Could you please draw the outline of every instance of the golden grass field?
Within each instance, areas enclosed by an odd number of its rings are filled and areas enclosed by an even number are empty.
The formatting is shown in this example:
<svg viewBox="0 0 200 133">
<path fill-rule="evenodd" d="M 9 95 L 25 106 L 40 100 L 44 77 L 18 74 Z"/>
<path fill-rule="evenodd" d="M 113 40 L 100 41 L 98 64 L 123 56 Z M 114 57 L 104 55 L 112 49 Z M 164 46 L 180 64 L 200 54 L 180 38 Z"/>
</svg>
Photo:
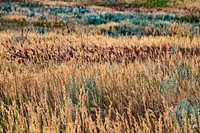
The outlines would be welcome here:
<svg viewBox="0 0 200 133">
<path fill-rule="evenodd" d="M 144 37 L 140 39 L 127 37 L 114 38 L 103 36 L 84 36 L 70 35 L 66 36 L 49 33 L 42 36 L 32 33 L 27 36 L 32 45 L 30 45 L 26 39 L 22 44 L 13 42 L 11 33 L 1 33 L 1 52 L 0 73 L 1 117 L 1 132 L 170 132 L 199 132 L 199 111 L 196 116 L 192 107 L 199 104 L 200 100 L 199 93 L 200 75 L 199 38 L 192 39 L 184 37 Z M 185 100 L 188 101 L 191 107 L 190 114 L 185 113 L 185 107 L 178 105 Z M 134 56 L 132 52 L 128 52 L 122 48 L 132 51 L 135 49 L 140 49 L 139 54 L 135 53 L 135 61 L 127 62 L 129 56 Z M 182 127 L 176 118 L 177 112 L 177 108 L 183 108 L 181 115 Z M 179 48 L 189 48 L 185 52 L 177 49 L 176 53 L 171 53 L 172 46 Z M 69 53 L 69 59 L 62 58 L 63 53 Z M 163 46 L 170 50 L 163 51 Z M 163 88 L 162 86 L 163 82 L 167 85 Z M 149 50 L 152 52 L 144 52 Z M 195 123 L 191 123 L 192 119 Z M 174 83 L 167 83 L 172 81 Z M 153 48 L 157 49 L 152 51 Z"/>
<path fill-rule="evenodd" d="M 7 27 L 0 27 L 0 133 L 113 133 L 200 133 L 200 32 L 198 18 L 192 17 L 196 23 L 189 22 L 187 16 L 183 18 L 183 22 L 177 21 L 166 21 L 168 28 L 157 28 L 157 34 L 154 26 L 155 20 L 152 24 L 145 27 L 146 34 L 142 35 L 124 35 L 112 36 L 107 34 L 101 34 L 102 29 L 113 29 L 117 26 L 129 25 L 134 27 L 139 25 L 130 25 L 131 22 L 129 18 L 119 22 L 111 22 L 95 25 L 86 25 L 83 21 L 85 16 L 81 14 L 83 18 L 72 20 L 80 23 L 63 26 L 58 28 L 53 27 L 47 28 L 48 21 L 54 22 L 54 20 L 59 22 L 59 16 L 47 15 L 48 19 L 40 20 L 40 16 L 35 15 L 29 23 L 35 23 L 42 22 L 47 30 L 43 33 L 37 33 L 37 25 L 19 26 L 14 26 L 16 20 L 19 23 L 28 22 L 30 18 L 25 15 L 14 12 L 6 14 L 0 15 L 0 26 L 4 23 Z M 142 7 L 134 8 L 130 7 L 125 9 L 116 7 L 102 7 L 91 5 L 88 7 L 94 11 L 123 12 L 128 11 L 128 13 L 133 12 L 138 9 L 149 14 L 158 12 L 162 15 L 163 12 L 179 13 L 177 15 L 197 15 L 200 10 L 199 1 L 179 0 L 179 5 L 159 8 L 152 8 Z M 46 0 L 41 2 L 43 4 L 53 6 L 57 5 L 62 6 L 75 6 L 77 1 L 67 2 Z M 172 34 L 166 35 L 161 34 L 167 29 Z M 84 0 L 77 3 L 81 4 L 92 1 Z M 86 29 L 91 32 L 85 33 Z M 164 22 L 164 20 L 159 20 L 159 22 Z"/>
</svg>

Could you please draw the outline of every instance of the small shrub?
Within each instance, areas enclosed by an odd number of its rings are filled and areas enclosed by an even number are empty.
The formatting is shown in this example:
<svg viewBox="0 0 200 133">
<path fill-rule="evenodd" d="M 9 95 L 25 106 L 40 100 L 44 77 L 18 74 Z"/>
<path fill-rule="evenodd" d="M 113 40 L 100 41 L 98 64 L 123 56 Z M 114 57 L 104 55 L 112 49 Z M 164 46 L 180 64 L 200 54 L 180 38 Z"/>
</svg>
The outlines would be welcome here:
<svg viewBox="0 0 200 133">
<path fill-rule="evenodd" d="M 166 21 L 170 21 L 175 20 L 176 16 L 175 14 L 166 14 L 163 16 L 163 20 Z"/>
<path fill-rule="evenodd" d="M 87 24 L 92 25 L 106 24 L 108 22 L 100 15 L 101 16 L 91 15 L 89 16 L 87 16 L 86 21 Z"/>
<path fill-rule="evenodd" d="M 132 33 L 135 35 L 137 35 L 138 34 L 140 30 L 140 26 L 134 26 L 132 29 Z"/>
<path fill-rule="evenodd" d="M 39 8 L 43 7 L 43 5 L 35 3 L 26 3 L 24 2 L 22 3 L 23 2 L 19 3 L 19 5 L 20 7 L 24 8 L 28 7 L 26 8 Z"/>
<path fill-rule="evenodd" d="M 160 89 L 164 91 L 165 94 L 169 93 L 167 92 L 172 92 L 173 93 L 174 92 L 175 84 L 175 80 L 166 80 L 162 82 L 160 86 Z"/>
<path fill-rule="evenodd" d="M 87 99 L 85 99 L 86 101 L 85 100 L 85 105 L 89 110 L 93 103 L 93 101 L 98 102 L 99 100 L 98 101 L 98 96 L 96 84 L 96 79 L 94 78 L 86 79 L 82 79 L 82 84 L 78 86 L 77 82 L 76 81 L 74 77 L 72 81 L 72 85 L 70 88 L 67 84 L 66 89 L 68 93 L 67 96 L 68 94 L 68 96 L 71 100 L 74 105 L 78 106 L 80 105 L 78 97 L 79 97 L 80 93 L 80 90 L 83 86 L 87 95 Z"/>
<path fill-rule="evenodd" d="M 151 21 L 154 19 L 153 15 L 148 15 L 147 18 L 150 22 Z"/>
<path fill-rule="evenodd" d="M 90 78 L 92 79 L 86 80 L 86 84 L 85 89 L 88 95 L 88 100 L 86 104 L 89 109 L 92 105 L 92 102 L 95 101 L 97 101 L 97 99 L 95 100 L 94 98 L 98 98 L 96 84 L 96 80 L 94 78 Z"/>
<path fill-rule="evenodd" d="M 11 3 L 9 2 L 7 3 L 5 3 L 2 10 L 7 14 L 11 12 Z"/>
<path fill-rule="evenodd" d="M 71 100 L 74 105 L 78 105 L 79 103 L 78 102 L 78 98 L 79 92 L 77 84 L 75 78 L 73 78 L 72 82 L 72 86 L 71 89 L 68 85 L 66 89 L 68 90 L 66 91 L 69 92 L 69 96 Z"/>
<path fill-rule="evenodd" d="M 81 19 L 82 17 L 80 13 L 76 13 L 78 14 L 75 14 L 75 18 L 77 19 Z"/>
<path fill-rule="evenodd" d="M 180 48 L 178 46 L 175 46 L 171 47 L 171 51 L 170 49 L 171 54 L 176 54 L 180 52 Z"/>
<path fill-rule="evenodd" d="M 135 18 L 131 19 L 132 24 L 137 25 L 141 24 L 140 23 L 140 20 L 138 18 Z"/>
<path fill-rule="evenodd" d="M 191 23 L 199 23 L 200 21 L 200 17 L 193 15 L 189 16 L 178 16 L 177 15 L 176 20 L 182 23 L 184 22 Z"/>
<path fill-rule="evenodd" d="M 198 23 L 197 25 L 193 25 L 194 32 L 198 34 L 200 34 L 200 25 Z"/>
<path fill-rule="evenodd" d="M 192 69 L 188 66 L 186 64 L 182 63 L 181 65 L 176 65 L 177 70 L 178 78 L 183 79 L 187 79 L 187 80 L 191 79 L 192 75 Z"/>
<path fill-rule="evenodd" d="M 28 17 L 34 17 L 35 15 L 35 13 L 34 12 L 30 12 L 28 15 Z"/>
<path fill-rule="evenodd" d="M 178 123 L 180 127 L 184 127 L 182 126 L 186 123 L 183 122 L 183 114 L 185 114 L 187 120 L 189 120 L 191 125 L 197 124 L 198 120 L 198 114 L 200 110 L 200 107 L 198 106 L 193 105 L 186 99 L 182 99 L 180 103 L 180 104 L 175 107 L 176 113 L 176 120 Z M 194 118 L 192 121 L 191 116 L 192 115 L 196 116 L 195 117 L 195 121 Z"/>
<path fill-rule="evenodd" d="M 38 19 L 43 21 L 47 19 L 48 18 L 44 15 L 43 15 L 39 17 L 40 18 Z"/>
<path fill-rule="evenodd" d="M 104 18 L 108 21 L 110 21 L 119 22 L 130 18 L 131 16 L 130 15 L 117 13 L 115 14 L 108 13 L 106 14 L 105 14 Z"/>
<path fill-rule="evenodd" d="M 69 20 L 69 17 L 68 16 L 64 16 L 63 19 L 63 21 L 65 21 Z"/>
<path fill-rule="evenodd" d="M 46 33 L 46 29 L 44 27 L 40 27 L 37 29 L 37 33 L 41 34 L 45 34 Z"/>
<path fill-rule="evenodd" d="M 74 10 L 66 10 L 65 8 L 59 7 L 52 7 L 54 8 L 50 8 L 50 14 L 54 14 L 55 15 L 63 13 L 63 14 L 67 14 L 72 11 Z"/>
<path fill-rule="evenodd" d="M 86 8 L 81 8 L 83 9 L 79 9 L 79 13 L 83 14 L 90 13 L 90 10 Z"/>
</svg>

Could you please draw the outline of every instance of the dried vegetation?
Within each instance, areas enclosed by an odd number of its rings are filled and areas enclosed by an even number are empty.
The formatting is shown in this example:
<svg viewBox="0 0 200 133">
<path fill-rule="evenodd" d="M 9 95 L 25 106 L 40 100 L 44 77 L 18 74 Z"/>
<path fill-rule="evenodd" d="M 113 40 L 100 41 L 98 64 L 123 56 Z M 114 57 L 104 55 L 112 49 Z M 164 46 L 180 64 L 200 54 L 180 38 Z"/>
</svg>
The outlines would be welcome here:
<svg viewBox="0 0 200 133">
<path fill-rule="evenodd" d="M 91 12 L 86 8 L 79 7 L 68 11 L 62 5 L 74 6 L 74 3 L 68 3 L 57 1 L 44 1 L 44 4 L 48 5 L 54 14 L 45 16 L 40 14 L 34 18 L 32 17 L 43 11 L 37 10 L 31 14 L 28 14 L 21 16 L 12 13 L 13 8 L 11 3 L 7 3 L 3 6 L 4 14 L 1 18 L 5 27 L 1 27 L 0 38 L 0 132 L 4 133 L 11 132 L 36 132 L 49 133 L 47 132 L 88 133 L 119 133 L 123 132 L 148 133 L 152 133 L 157 132 L 162 133 L 185 133 L 187 132 L 200 133 L 200 56 L 199 19 L 198 14 L 199 9 L 192 6 L 191 10 L 184 8 L 184 4 L 177 8 L 153 8 L 153 9 L 138 7 L 136 12 L 177 12 L 181 14 L 177 15 L 165 13 L 159 14 L 143 14 L 144 18 L 139 14 L 129 19 L 129 14 L 113 13 L 107 13 L 103 15 L 98 14 L 94 15 L 95 11 Z M 21 14 L 21 7 L 24 7 L 26 12 L 29 7 L 39 9 L 44 5 L 29 3 L 17 3 L 21 5 L 14 4 Z M 124 11 L 126 5 L 106 9 L 108 11 L 120 10 Z M 61 17 L 65 23 L 56 20 L 58 13 L 63 13 L 69 16 Z M 94 6 L 89 8 L 100 11 L 105 9 L 104 7 L 96 7 Z M 15 24 L 21 22 L 21 30 L 17 32 L 17 28 Z M 29 21 L 31 17 L 33 22 L 22 23 L 27 19 L 26 15 L 28 15 Z M 76 23 L 73 26 L 65 22 L 69 20 Z M 133 11 L 132 5 L 126 8 L 129 11 Z M 56 22 L 59 26 L 63 23 L 62 28 L 56 28 Z M 51 5 L 58 5 L 62 7 L 55 7 Z M 145 25 L 147 21 L 152 25 Z M 92 13 L 87 15 L 86 11 Z M 86 0 L 81 2 L 90 2 Z M 143 29 L 144 33 L 140 34 Z"/>
<path fill-rule="evenodd" d="M 69 36 L 57 35 L 50 33 L 42 36 L 30 33 L 23 42 L 17 42 L 8 33 L 1 33 L 2 38 L 1 40 L 0 87 L 1 104 L 0 115 L 0 130 L 3 132 L 170 132 L 199 132 L 199 95 L 200 77 L 199 38 L 189 39 L 191 38 L 165 37 L 144 37 L 140 39 L 136 37 L 126 37 L 114 38 L 103 36 L 67 35 Z"/>
</svg>

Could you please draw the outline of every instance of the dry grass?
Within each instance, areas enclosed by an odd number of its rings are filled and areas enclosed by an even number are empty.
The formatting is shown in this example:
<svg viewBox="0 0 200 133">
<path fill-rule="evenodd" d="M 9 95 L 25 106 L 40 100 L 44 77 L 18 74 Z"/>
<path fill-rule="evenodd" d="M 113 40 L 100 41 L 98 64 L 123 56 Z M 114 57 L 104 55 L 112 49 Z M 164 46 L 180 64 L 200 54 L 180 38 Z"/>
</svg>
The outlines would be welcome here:
<svg viewBox="0 0 200 133">
<path fill-rule="evenodd" d="M 45 0 L 41 1 L 37 0 L 31 0 L 33 1 L 28 1 L 30 2 L 43 3 L 41 4 L 51 5 L 68 6 L 73 6 L 79 4 L 91 4 L 93 3 L 93 5 L 91 5 L 92 10 L 93 9 L 97 9 L 112 10 L 111 8 L 106 7 L 102 8 L 104 7 L 95 6 L 94 2 L 95 3 L 100 4 L 104 5 L 103 4 L 107 2 L 108 4 L 109 2 L 105 0 L 101 1 L 103 0 L 73 0 L 69 1 L 71 0 L 66 1 L 60 0 Z M 200 10 L 199 6 L 200 4 L 199 0 L 171 0 L 171 1 L 168 5 L 171 7 L 176 7 L 177 9 L 177 7 L 181 9 Z M 121 4 L 119 3 L 133 4 L 137 3 L 136 2 L 132 0 L 114 0 L 110 2 L 116 4 L 117 2 L 119 6 Z M 173 10 L 177 10 L 174 8 L 173 8 Z"/>
<path fill-rule="evenodd" d="M 26 1 L 31 2 L 43 4 L 51 6 L 73 6 L 78 4 L 74 2 L 68 2 L 60 0 L 55 0 L 57 1 L 53 0 L 41 0 L 43 1 L 37 0 L 28 0 Z"/>
<path fill-rule="evenodd" d="M 29 1 L 31 0 L 26 0 L 29 2 L 39 3 L 52 6 L 54 5 L 61 6 L 75 6 L 84 4 L 88 6 L 88 8 L 93 9 L 91 10 L 106 11 L 112 11 L 116 10 L 125 11 L 137 11 L 139 10 L 145 12 L 170 12 L 184 14 L 195 14 L 200 12 L 200 4 L 199 0 L 170 0 L 170 2 L 165 6 L 167 7 L 152 8 L 146 8 L 145 6 L 139 7 L 136 4 L 137 2 L 133 0 L 111 0 L 110 2 L 105 0 L 64 0 L 42 0 L 44 1 L 35 0 Z M 106 7 L 106 5 L 110 5 L 111 7 Z M 118 6 L 112 6 L 113 5 L 117 4 L 116 5 Z M 97 6 L 100 5 L 102 6 Z M 131 6 L 126 6 L 129 5 Z"/>
<path fill-rule="evenodd" d="M 81 64 L 72 62 L 58 66 L 51 65 L 42 70 L 37 68 L 40 66 L 33 66 L 14 68 L 9 68 L 11 72 L 4 70 L 1 75 L 1 84 L 3 93 L 2 98 L 2 109 L 4 130 L 9 131 L 20 131 L 37 132 L 41 131 L 48 132 L 58 132 L 62 130 L 70 132 L 126 132 L 156 132 L 180 132 L 183 130 L 193 131 L 194 125 L 188 124 L 185 129 L 180 128 L 178 124 L 173 125 L 168 111 L 175 109 L 171 107 L 176 105 L 184 98 L 188 98 L 187 87 L 193 87 L 189 90 L 195 99 L 195 102 L 199 103 L 199 94 L 195 79 L 190 81 L 178 79 L 177 83 L 181 82 L 180 86 L 181 90 L 172 94 L 170 93 L 166 95 L 160 91 L 156 84 L 160 83 L 163 79 L 176 78 L 176 73 L 175 72 L 171 75 L 167 74 L 167 68 L 163 71 L 160 67 L 157 71 L 156 64 L 147 61 L 147 65 L 136 63 L 127 66 L 121 65 Z M 98 95 L 101 101 L 96 100 L 96 95 L 94 95 L 94 99 L 92 99 L 92 105 L 88 108 L 85 104 L 88 98 L 88 94 L 85 88 L 81 87 L 83 83 L 81 78 L 89 79 L 92 77 L 96 78 Z M 77 97 L 79 102 L 78 104 L 73 104 L 66 89 L 66 85 L 73 86 L 74 77 L 79 90 L 80 89 Z M 197 68 L 193 65 L 194 75 L 196 75 Z M 171 62 L 172 67 L 169 69 L 173 69 L 173 63 Z"/>
<path fill-rule="evenodd" d="M 181 33 L 175 36 L 144 37 L 138 38 L 137 36 L 112 38 L 108 36 L 97 35 L 98 30 L 102 28 L 113 28 L 117 23 L 109 23 L 105 25 L 100 25 L 90 34 L 86 35 L 78 28 L 81 32 L 65 35 L 54 32 L 49 32 L 43 35 L 33 33 L 29 33 L 22 37 L 16 33 L 8 31 L 0 34 L 0 132 L 76 132 L 80 133 L 99 132 L 134 132 L 138 133 L 149 132 L 149 133 L 156 132 L 170 133 L 175 132 L 192 132 L 196 133 L 200 132 L 200 62 L 200 38 L 191 33 L 190 28 L 185 24 L 180 25 L 175 31 Z M 24 21 L 26 18 L 10 15 L 3 18 L 4 19 L 15 21 Z M 66 4 L 63 2 L 52 3 L 46 2 L 52 5 L 61 5 Z M 89 28 L 94 29 L 96 28 L 91 26 Z"/>
<path fill-rule="evenodd" d="M 27 16 L 20 15 L 8 14 L 10 15 L 6 15 L 0 18 L 5 21 L 23 21 L 21 22 L 25 21 L 29 21 L 28 20 Z"/>
<path fill-rule="evenodd" d="M 128 37 L 112 38 L 103 36 L 99 36 L 89 35 L 90 36 L 82 35 L 80 37 L 76 34 L 66 36 L 62 35 L 56 35 L 53 33 L 49 33 L 43 36 L 39 36 L 35 34 L 30 33 L 24 38 L 20 42 L 16 42 L 15 37 L 3 37 L 1 46 L 2 45 L 4 49 L 4 57 L 10 60 L 16 60 L 19 62 L 33 61 L 34 63 L 41 62 L 52 60 L 58 62 L 64 62 L 72 60 L 87 62 L 115 62 L 119 63 L 121 62 L 130 63 L 136 60 L 144 60 L 148 59 L 154 60 L 169 56 L 173 56 L 173 50 L 181 55 L 187 56 L 187 58 L 192 58 L 194 55 L 199 56 L 200 51 L 199 46 L 199 38 L 195 38 L 173 37 L 144 37 L 140 39 L 136 37 Z M 2 36 L 6 36 L 3 33 Z"/>
<path fill-rule="evenodd" d="M 190 37 L 190 36 L 185 37 L 177 36 L 155 36 L 157 37 L 152 36 L 139 38 L 136 36 L 122 36 L 117 38 L 113 38 L 108 36 L 99 35 L 95 35 L 75 34 L 70 34 L 66 35 L 58 34 L 54 32 L 47 32 L 46 34 L 42 35 L 35 33 L 28 33 L 26 37 L 27 41 L 31 41 L 33 46 L 38 44 L 39 46 L 41 43 L 41 47 L 44 45 L 56 45 L 61 46 L 63 45 L 80 46 L 83 44 L 87 44 L 89 46 L 93 46 L 95 45 L 103 47 L 109 47 L 114 46 L 119 47 L 128 46 L 126 47 L 143 46 L 158 46 L 167 44 L 169 46 L 173 46 L 174 43 L 178 46 L 183 47 L 190 47 L 188 48 L 195 47 L 199 47 L 200 38 L 197 36 Z M 1 39 L 1 43 L 6 43 L 6 45 L 14 45 L 14 46 L 18 44 L 15 39 L 14 36 L 19 33 L 17 33 L 14 31 L 7 31 L 9 32 L 0 33 Z M 28 45 L 26 41 L 24 45 Z"/>
<path fill-rule="evenodd" d="M 114 11 L 112 8 L 100 6 L 88 6 L 89 9 L 97 11 Z"/>
<path fill-rule="evenodd" d="M 183 1 L 179 0 L 174 0 L 175 4 L 176 2 L 178 7 L 179 7 L 191 9 L 200 9 L 200 1 L 196 0 L 181 0 Z"/>
<path fill-rule="evenodd" d="M 96 54 L 100 54 L 109 51 L 113 52 L 122 51 L 117 57 L 124 57 L 129 56 L 123 50 L 123 48 L 135 48 L 140 50 L 140 54 L 145 56 L 145 51 L 141 50 L 148 46 L 151 50 L 154 47 L 162 47 L 153 52 L 156 54 L 161 53 L 163 46 L 186 48 L 193 48 L 194 51 L 200 48 L 199 42 L 199 38 L 190 38 L 173 36 L 171 37 L 144 37 L 140 39 L 133 37 L 126 37 L 112 38 L 104 36 L 95 36 L 91 35 L 87 36 L 74 34 L 65 36 L 53 33 L 48 33 L 42 36 L 37 34 L 30 33 L 23 43 L 15 41 L 12 33 L 0 33 L 1 38 L 0 43 L 0 127 L 0 132 L 106 132 L 166 132 L 199 132 L 199 120 L 194 123 L 189 122 L 200 118 L 199 111 L 197 112 L 197 116 L 191 112 L 189 119 L 182 105 L 179 107 L 180 103 L 185 99 L 190 102 L 190 107 L 199 106 L 200 98 L 199 86 L 200 80 L 200 58 L 199 53 L 192 52 L 187 56 L 182 55 L 181 51 L 173 53 L 167 52 L 160 56 L 157 60 L 152 60 L 147 54 L 145 60 L 138 59 L 129 64 L 113 62 L 96 62 L 75 60 L 76 54 L 84 56 L 90 55 L 92 57 Z M 31 53 L 32 56 L 39 60 L 40 55 L 46 54 L 51 57 L 57 54 L 59 58 L 58 46 L 62 52 L 66 48 L 77 49 L 75 55 L 71 57 L 71 60 L 63 63 L 55 63 L 53 59 L 48 60 L 45 62 L 34 63 L 32 59 L 23 63 L 18 63 L 19 58 L 16 53 L 25 53 L 27 49 L 34 51 L 38 54 Z M 182 119 L 177 119 L 177 107 L 184 110 L 181 114 Z M 89 51 L 89 53 L 85 52 L 84 47 Z M 16 55 L 14 57 L 8 55 Z M 165 82 L 167 87 L 165 89 Z"/>
</svg>

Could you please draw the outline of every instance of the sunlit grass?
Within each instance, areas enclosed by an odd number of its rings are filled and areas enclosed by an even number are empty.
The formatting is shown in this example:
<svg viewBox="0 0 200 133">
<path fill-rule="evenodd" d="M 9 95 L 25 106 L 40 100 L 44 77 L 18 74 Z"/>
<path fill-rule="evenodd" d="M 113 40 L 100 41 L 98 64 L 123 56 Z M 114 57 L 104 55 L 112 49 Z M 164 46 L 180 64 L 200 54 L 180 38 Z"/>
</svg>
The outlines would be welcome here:
<svg viewBox="0 0 200 133">
<path fill-rule="evenodd" d="M 0 132 L 6 133 L 9 132 L 42 132 L 97 133 L 116 133 L 126 132 L 145 133 L 152 133 L 156 132 L 161 133 L 200 132 L 200 55 L 199 20 L 198 15 L 192 11 L 192 15 L 185 14 L 159 13 L 142 13 L 140 14 L 128 12 L 114 12 L 115 9 L 107 7 L 101 7 L 93 6 L 93 4 L 107 5 L 103 1 L 75 0 L 68 3 L 61 1 L 49 1 L 49 0 L 37 2 L 34 0 L 35 4 L 27 4 L 21 3 L 21 7 L 31 7 L 41 8 L 41 4 L 52 5 L 48 7 L 54 14 L 49 15 L 41 14 L 35 16 L 38 12 L 22 15 L 10 13 L 10 5 L 8 4 L 1 17 L 0 46 Z M 198 10 L 198 0 L 195 5 L 190 1 L 180 1 L 180 3 L 174 3 L 178 8 L 179 13 L 187 5 L 193 9 Z M 130 4 L 134 1 L 120 1 L 116 0 L 114 4 L 118 6 L 127 6 L 119 2 L 125 2 Z M 91 6 L 88 8 L 70 8 L 84 3 Z M 66 16 L 58 16 L 59 12 L 68 14 L 67 9 L 73 14 Z M 107 6 L 113 6 L 113 0 Z M 146 33 L 140 34 L 142 30 Z M 91 13 L 91 9 L 96 11 Z M 164 34 L 170 32 L 174 34 Z M 172 6 L 170 2 L 168 6 Z M 53 7 L 56 5 L 61 7 Z M 132 17 L 129 15 L 137 15 Z"/>
<path fill-rule="evenodd" d="M 23 44 L 17 41 L 12 37 L 13 33 L 1 33 L 2 38 L 0 48 L 1 48 L 0 79 L 1 110 L 0 114 L 1 118 L 0 126 L 2 132 L 62 132 L 161 132 L 182 132 L 184 131 L 195 132 L 199 130 L 199 113 L 199 78 L 200 59 L 198 55 L 193 55 L 193 58 L 181 55 L 175 47 L 171 52 L 155 61 L 149 58 L 143 61 L 139 59 L 132 63 L 126 64 L 113 62 L 109 63 L 103 62 L 96 63 L 71 60 L 61 63 L 57 63 L 52 60 L 35 63 L 30 60 L 23 63 L 18 63 L 16 58 L 10 62 L 9 49 L 14 47 L 22 51 L 28 48 L 38 51 L 36 55 L 45 54 L 54 55 L 58 46 L 65 48 L 67 45 L 72 47 L 85 45 L 92 48 L 92 46 L 108 48 L 113 47 L 113 51 L 118 47 L 131 47 L 135 46 L 139 48 L 147 46 L 152 47 L 166 45 L 170 46 L 199 48 L 199 38 L 190 39 L 185 37 L 146 37 L 139 39 L 136 37 L 131 38 L 127 37 L 112 38 L 103 36 L 84 36 L 86 35 L 79 36 L 75 34 L 66 36 L 49 33 L 42 35 L 30 33 Z M 37 46 L 43 49 L 50 48 L 48 53 L 40 52 Z M 28 41 L 32 42 L 29 45 Z"/>
</svg>

